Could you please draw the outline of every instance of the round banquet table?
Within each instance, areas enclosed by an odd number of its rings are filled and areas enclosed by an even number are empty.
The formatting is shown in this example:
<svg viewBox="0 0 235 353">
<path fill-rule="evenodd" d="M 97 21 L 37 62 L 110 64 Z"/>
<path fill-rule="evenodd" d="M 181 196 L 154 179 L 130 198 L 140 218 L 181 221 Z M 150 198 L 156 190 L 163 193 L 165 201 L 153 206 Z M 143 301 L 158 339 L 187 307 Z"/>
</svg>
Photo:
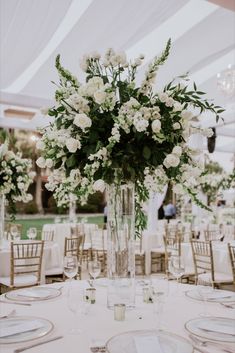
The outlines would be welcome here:
<svg viewBox="0 0 235 353">
<path fill-rule="evenodd" d="M 41 284 L 45 283 L 45 272 L 62 266 L 62 257 L 60 251 L 59 245 L 55 242 L 47 241 L 45 241 L 44 245 L 44 249 L 42 261 L 41 278 Z M 11 243 L 7 242 L 4 247 L 0 249 L 0 277 L 3 277 L 10 276 L 10 260 L 11 256 L 10 251 L 10 244 Z M 28 240 L 24 240 L 21 242 L 28 242 Z"/>
<path fill-rule="evenodd" d="M 32 353 L 53 352 L 62 353 L 66 352 L 71 353 L 89 353 L 91 344 L 98 341 L 104 343 L 113 336 L 120 333 L 132 330 L 151 329 L 156 327 L 153 305 L 144 303 L 139 286 L 136 297 L 136 308 L 126 312 L 126 317 L 125 321 L 114 321 L 114 312 L 106 308 L 106 288 L 95 284 L 96 290 L 96 303 L 90 306 L 87 314 L 79 313 L 77 319 L 74 315 L 68 308 L 67 303 L 67 299 L 68 283 L 58 284 L 51 285 L 55 288 L 63 287 L 61 296 L 53 299 L 35 302 L 30 306 L 26 307 L 19 305 L 0 303 L 0 308 L 9 310 L 16 309 L 16 315 L 40 317 L 48 319 L 54 324 L 54 328 L 53 332 L 43 338 L 32 341 L 19 344 L 8 344 L 2 345 L 1 352 L 8 353 L 13 353 L 14 349 L 22 347 L 45 340 L 47 338 L 63 335 L 63 339 L 37 346 L 27 352 Z M 163 324 L 166 330 L 179 335 L 188 339 L 188 333 L 184 327 L 184 325 L 188 320 L 199 317 L 199 313 L 203 311 L 203 306 L 202 302 L 191 299 L 185 295 L 185 291 L 195 288 L 195 286 L 190 285 L 180 284 L 179 295 L 175 296 L 175 284 L 172 280 L 170 283 L 170 293 L 166 302 L 163 314 Z M 219 303 L 211 302 L 207 304 L 208 313 L 214 316 L 221 317 L 234 318 L 235 310 L 226 308 Z M 72 335 L 68 333 L 68 329 L 76 324 L 82 329 L 82 333 L 77 335 Z M 83 290 L 88 287 L 87 281 L 77 281 L 72 285 L 77 286 Z M 174 353 L 181 353 L 177 348 Z"/>
</svg>

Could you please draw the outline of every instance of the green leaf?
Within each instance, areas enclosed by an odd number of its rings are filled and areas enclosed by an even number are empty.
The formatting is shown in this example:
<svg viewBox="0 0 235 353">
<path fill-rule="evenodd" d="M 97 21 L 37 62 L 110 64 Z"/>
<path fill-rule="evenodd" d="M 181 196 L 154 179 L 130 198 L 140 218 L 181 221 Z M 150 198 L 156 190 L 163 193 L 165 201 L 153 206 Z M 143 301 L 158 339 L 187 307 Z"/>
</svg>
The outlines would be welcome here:
<svg viewBox="0 0 235 353">
<path fill-rule="evenodd" d="M 143 149 L 143 155 L 146 160 L 149 160 L 151 156 L 151 151 L 149 147 L 147 146 L 146 145 Z"/>
<path fill-rule="evenodd" d="M 72 167 L 76 166 L 77 160 L 76 156 L 77 155 L 73 154 L 66 160 L 66 166 L 69 168 L 74 168 Z"/>
<path fill-rule="evenodd" d="M 195 81 L 193 85 L 195 91 L 197 91 L 197 87 Z"/>
</svg>

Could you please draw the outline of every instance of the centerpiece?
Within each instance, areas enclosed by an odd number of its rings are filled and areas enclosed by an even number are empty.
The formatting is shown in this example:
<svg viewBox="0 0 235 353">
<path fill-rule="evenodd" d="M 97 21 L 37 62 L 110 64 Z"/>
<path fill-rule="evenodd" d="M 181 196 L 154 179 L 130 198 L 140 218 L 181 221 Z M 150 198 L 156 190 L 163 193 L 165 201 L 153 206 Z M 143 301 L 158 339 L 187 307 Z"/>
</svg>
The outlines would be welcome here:
<svg viewBox="0 0 235 353">
<path fill-rule="evenodd" d="M 174 184 L 174 192 L 188 193 L 196 203 L 206 208 L 197 197 L 197 188 L 202 171 L 196 158 L 198 152 L 189 148 L 187 142 L 190 135 L 198 132 L 207 137 L 212 135 L 212 129 L 203 129 L 195 125 L 193 117 L 208 109 L 218 118 L 223 109 L 202 98 L 204 92 L 199 91 L 194 83 L 193 89 L 187 86 L 187 77 L 183 76 L 167 84 L 162 91 L 154 92 L 154 85 L 157 71 L 168 57 L 171 43 L 169 39 L 164 51 L 150 63 L 141 83 L 137 86 L 136 79 L 138 68 L 143 64 L 144 54 L 131 61 L 127 61 L 125 53 L 108 49 L 102 58 L 98 52 L 83 56 L 81 67 L 86 75 L 86 82 L 81 84 L 78 79 L 61 65 L 59 55 L 56 59 L 56 66 L 61 80 L 55 93 L 56 105 L 48 111 L 49 116 L 54 116 L 54 121 L 42 131 L 43 136 L 36 146 L 43 151 L 36 164 L 43 168 L 47 167 L 55 169 L 48 179 L 47 188 L 53 191 L 59 206 L 69 202 L 69 196 L 72 192 L 81 203 L 85 203 L 89 194 L 99 191 L 104 192 L 106 184 L 108 219 L 108 275 L 110 282 L 108 293 L 108 307 L 112 307 L 115 302 L 124 303 L 128 306 L 134 306 L 134 282 L 135 266 L 134 233 L 140 234 L 147 224 L 140 204 L 148 199 L 149 191 L 158 192 L 170 181 Z"/>
<path fill-rule="evenodd" d="M 8 143 L 6 142 L 0 146 L 0 241 L 2 242 L 4 238 L 4 230 L 5 208 L 5 201 L 7 201 L 9 205 L 9 210 L 11 214 L 15 214 L 16 210 L 15 203 L 19 201 L 24 202 L 28 202 L 32 199 L 32 195 L 27 192 L 29 186 L 33 181 L 35 174 L 31 169 L 32 168 L 32 164 L 31 160 L 23 158 L 20 152 L 16 153 L 8 149 Z"/>
</svg>

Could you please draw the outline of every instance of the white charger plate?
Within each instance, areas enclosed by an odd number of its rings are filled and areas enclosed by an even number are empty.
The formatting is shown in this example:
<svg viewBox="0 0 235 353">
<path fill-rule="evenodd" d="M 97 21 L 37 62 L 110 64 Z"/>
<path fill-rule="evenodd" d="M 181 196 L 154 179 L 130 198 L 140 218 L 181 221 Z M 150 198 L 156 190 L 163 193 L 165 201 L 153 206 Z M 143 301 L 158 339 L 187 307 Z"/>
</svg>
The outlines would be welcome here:
<svg viewBox="0 0 235 353">
<path fill-rule="evenodd" d="M 137 353 L 135 342 L 135 337 L 141 337 L 146 338 L 156 336 L 158 339 L 163 353 L 193 353 L 193 347 L 191 343 L 187 340 L 179 336 L 166 331 L 148 330 L 138 330 L 136 331 L 130 331 L 119 334 L 112 337 L 106 344 L 107 352 L 110 353 Z M 156 353 L 160 352 L 156 348 Z M 147 353 L 146 350 L 142 353 Z"/>
<path fill-rule="evenodd" d="M 185 329 L 189 332 L 201 338 L 205 338 L 214 341 L 231 342 L 235 343 L 235 319 L 233 319 L 222 317 L 205 317 L 203 318 L 196 318 L 188 321 L 185 325 Z M 231 331 L 232 330 L 234 332 L 234 334 L 219 332 L 219 328 L 221 327 L 221 331 L 226 328 L 227 325 Z M 216 330 L 213 329 L 214 325 L 216 325 Z"/>
<path fill-rule="evenodd" d="M 0 332 L 2 327 L 5 327 L 4 328 L 20 324 L 29 323 L 36 320 L 40 324 L 43 326 L 41 327 L 33 330 L 20 333 L 19 333 L 5 337 L 0 338 L 0 344 L 4 344 L 17 343 L 34 340 L 35 339 L 40 338 L 48 334 L 52 331 L 54 327 L 53 323 L 48 320 L 43 318 L 33 317 L 10 317 L 12 318 L 8 318 L 0 320 Z"/>
<path fill-rule="evenodd" d="M 34 286 L 36 287 L 24 288 L 8 292 L 4 296 L 9 300 L 23 302 L 30 302 L 46 300 L 52 299 L 57 297 L 61 295 L 61 291 L 60 289 L 43 286 Z"/>
<path fill-rule="evenodd" d="M 207 292 L 205 300 L 209 302 L 221 303 L 222 302 L 235 302 L 235 293 L 227 291 L 211 289 L 211 292 Z M 201 298 L 200 294 L 197 289 L 193 289 L 186 292 L 185 291 L 186 296 L 196 300 L 203 301 L 202 296 Z"/>
</svg>

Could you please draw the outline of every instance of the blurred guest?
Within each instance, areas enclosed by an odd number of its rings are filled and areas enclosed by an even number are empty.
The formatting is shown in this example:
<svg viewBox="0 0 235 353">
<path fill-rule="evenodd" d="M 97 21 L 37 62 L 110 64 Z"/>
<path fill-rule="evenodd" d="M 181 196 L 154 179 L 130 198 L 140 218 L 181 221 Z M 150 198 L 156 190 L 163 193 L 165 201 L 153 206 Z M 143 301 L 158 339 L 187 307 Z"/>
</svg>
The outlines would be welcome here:
<svg viewBox="0 0 235 353">
<path fill-rule="evenodd" d="M 176 213 L 176 209 L 171 200 L 170 200 L 166 206 L 165 206 L 164 210 L 165 216 L 165 220 L 166 218 L 169 222 L 169 220 L 175 218 Z"/>
</svg>

